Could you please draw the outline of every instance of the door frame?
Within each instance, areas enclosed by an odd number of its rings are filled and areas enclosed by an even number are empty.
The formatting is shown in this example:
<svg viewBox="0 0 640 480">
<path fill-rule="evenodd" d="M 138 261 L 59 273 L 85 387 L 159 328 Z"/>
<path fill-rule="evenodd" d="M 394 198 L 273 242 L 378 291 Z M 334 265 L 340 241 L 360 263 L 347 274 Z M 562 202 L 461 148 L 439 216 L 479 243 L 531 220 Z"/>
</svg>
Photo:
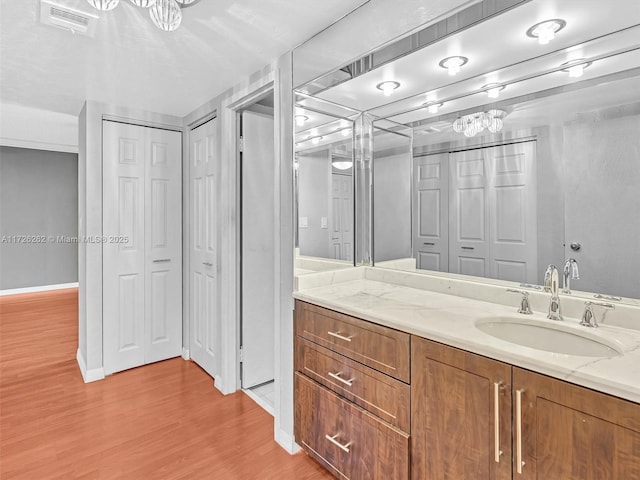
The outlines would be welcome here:
<svg viewBox="0 0 640 480">
<path fill-rule="evenodd" d="M 221 184 L 227 186 L 221 197 L 220 210 L 222 214 L 219 226 L 222 233 L 219 249 L 221 253 L 220 298 L 221 329 L 220 344 L 221 361 L 220 382 L 216 382 L 216 387 L 224 394 L 232 393 L 241 388 L 240 371 L 240 340 L 241 332 L 240 315 L 241 311 L 240 232 L 241 227 L 239 157 L 240 151 L 237 139 L 239 134 L 237 115 L 242 111 L 270 92 L 274 93 L 274 119 L 279 118 L 279 92 L 276 71 L 272 70 L 255 82 L 239 89 L 232 95 L 221 102 L 220 120 L 221 128 L 221 167 L 220 176 Z M 279 251 L 276 251 L 274 287 L 276 324 L 276 340 L 280 313 L 280 272 Z M 278 122 L 274 122 L 274 154 L 276 159 L 280 159 L 280 130 Z M 275 366 L 276 404 L 278 401 L 279 365 L 278 346 L 274 345 Z M 278 168 L 274 172 L 275 189 L 279 191 L 280 172 Z M 280 245 L 280 231 L 276 229 L 275 245 Z M 272 207 L 279 214 L 279 203 L 277 198 Z"/>
</svg>

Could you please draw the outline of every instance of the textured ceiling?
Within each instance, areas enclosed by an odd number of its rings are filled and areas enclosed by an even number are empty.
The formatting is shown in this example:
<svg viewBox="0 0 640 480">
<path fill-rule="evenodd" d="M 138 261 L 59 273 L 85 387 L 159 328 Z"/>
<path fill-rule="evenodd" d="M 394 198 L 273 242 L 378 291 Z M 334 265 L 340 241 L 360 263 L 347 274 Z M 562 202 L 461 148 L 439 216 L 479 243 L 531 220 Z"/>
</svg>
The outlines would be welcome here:
<svg viewBox="0 0 640 480">
<path fill-rule="evenodd" d="M 95 36 L 90 38 L 39 23 L 40 0 L 0 0 L 0 99 L 2 103 L 16 104 L 75 115 L 79 113 L 85 98 L 162 113 L 183 116 L 261 68 L 365 2 L 365 0 L 203 0 L 183 11 L 182 25 L 177 31 L 169 33 L 158 30 L 150 20 L 148 12 L 124 0 L 112 12 L 97 12 L 84 0 L 55 0 L 61 4 L 99 15 Z"/>
</svg>

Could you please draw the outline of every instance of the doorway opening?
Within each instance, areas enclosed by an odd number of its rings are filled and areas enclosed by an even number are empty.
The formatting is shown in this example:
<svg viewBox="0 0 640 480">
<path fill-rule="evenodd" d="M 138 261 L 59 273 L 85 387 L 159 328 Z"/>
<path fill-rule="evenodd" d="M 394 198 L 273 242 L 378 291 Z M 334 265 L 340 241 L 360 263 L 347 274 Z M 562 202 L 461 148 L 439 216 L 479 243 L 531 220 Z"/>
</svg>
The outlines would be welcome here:
<svg viewBox="0 0 640 480">
<path fill-rule="evenodd" d="M 239 259 L 240 285 L 239 303 L 240 321 L 240 384 L 242 389 L 262 407 L 273 415 L 275 390 L 274 346 L 275 314 L 275 269 L 276 193 L 275 189 L 277 173 L 274 150 L 274 93 L 270 90 L 237 113 L 239 154 L 238 163 L 240 228 L 238 249 L 240 253 Z"/>
</svg>

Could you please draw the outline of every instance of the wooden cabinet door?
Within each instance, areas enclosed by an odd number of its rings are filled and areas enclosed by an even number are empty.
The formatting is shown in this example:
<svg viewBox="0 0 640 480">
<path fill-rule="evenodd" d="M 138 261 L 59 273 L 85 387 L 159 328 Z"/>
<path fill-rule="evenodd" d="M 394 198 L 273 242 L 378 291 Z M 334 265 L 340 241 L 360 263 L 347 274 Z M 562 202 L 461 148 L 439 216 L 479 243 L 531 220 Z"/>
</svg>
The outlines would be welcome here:
<svg viewBox="0 0 640 480">
<path fill-rule="evenodd" d="M 531 372 L 513 367 L 514 409 L 514 478 L 520 480 L 540 479 L 549 480 L 621 480 L 640 479 L 640 405 Z M 521 459 L 517 443 L 521 443 Z M 518 461 L 524 462 L 518 469 Z"/>
<path fill-rule="evenodd" d="M 412 479 L 417 480 L 471 479 L 494 480 L 507 480 L 511 478 L 511 366 L 503 363 L 420 338 L 412 337 L 411 352 L 412 385 L 411 392 L 412 424 Z"/>
<path fill-rule="evenodd" d="M 295 372 L 295 439 L 306 451 L 339 478 L 350 480 L 409 480 L 409 435 L 380 420 L 301 374 Z"/>
</svg>

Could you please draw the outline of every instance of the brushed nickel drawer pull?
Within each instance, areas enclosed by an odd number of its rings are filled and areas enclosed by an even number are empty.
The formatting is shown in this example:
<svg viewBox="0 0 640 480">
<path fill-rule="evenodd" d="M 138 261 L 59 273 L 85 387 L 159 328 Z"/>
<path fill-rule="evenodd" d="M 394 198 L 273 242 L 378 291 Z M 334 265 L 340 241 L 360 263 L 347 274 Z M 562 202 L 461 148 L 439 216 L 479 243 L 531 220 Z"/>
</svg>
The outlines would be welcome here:
<svg viewBox="0 0 640 480">
<path fill-rule="evenodd" d="M 164 263 L 169 262 L 172 260 L 170 259 L 156 259 L 158 260 L 153 260 L 153 263 Z"/>
<path fill-rule="evenodd" d="M 339 433 L 333 436 L 331 436 L 327 434 L 326 436 L 325 434 L 325 438 L 333 444 L 345 452 L 348 453 L 350 452 L 349 447 L 351 446 L 351 442 L 350 442 L 345 445 L 344 445 L 340 443 L 335 439 L 339 437 Z"/>
<path fill-rule="evenodd" d="M 519 388 L 516 392 L 516 469 L 518 474 L 522 474 L 522 467 L 526 464 L 522 459 L 522 394 L 524 390 Z"/>
<path fill-rule="evenodd" d="M 341 377 L 340 378 L 341 372 L 337 373 L 328 372 L 328 375 L 332 378 L 350 387 L 353 385 L 353 379 L 349 380 L 346 380 Z"/>
<path fill-rule="evenodd" d="M 499 398 L 499 393 L 501 382 L 494 382 L 494 443 L 494 459 L 496 463 L 500 463 L 500 457 L 503 453 L 500 449 L 500 421 Z"/>
<path fill-rule="evenodd" d="M 346 342 L 351 342 L 353 337 L 352 336 L 346 337 L 340 334 L 340 332 L 335 332 L 327 331 L 328 335 L 332 336 L 341 340 L 348 341 Z"/>
</svg>

